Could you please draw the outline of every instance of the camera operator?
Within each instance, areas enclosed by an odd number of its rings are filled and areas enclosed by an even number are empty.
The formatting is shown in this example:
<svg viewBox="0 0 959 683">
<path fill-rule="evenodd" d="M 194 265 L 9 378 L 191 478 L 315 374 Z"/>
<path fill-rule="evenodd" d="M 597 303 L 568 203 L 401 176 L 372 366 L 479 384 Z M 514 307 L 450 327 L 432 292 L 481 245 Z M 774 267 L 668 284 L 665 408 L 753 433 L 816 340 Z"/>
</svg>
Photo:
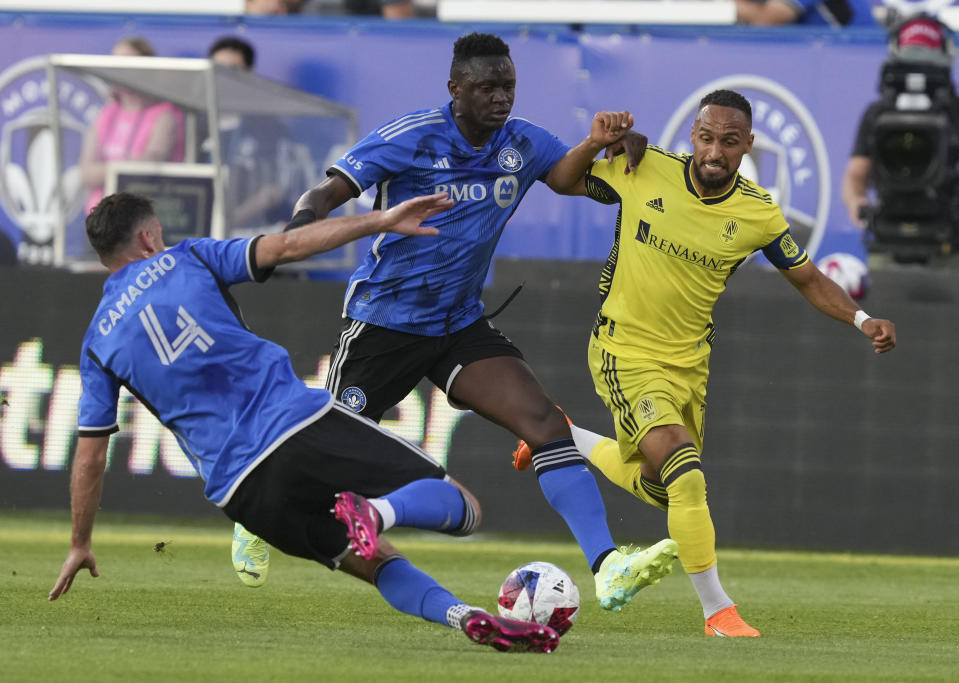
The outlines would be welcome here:
<svg viewBox="0 0 959 683">
<path fill-rule="evenodd" d="M 895 216 L 903 221 L 948 223 L 951 219 L 944 194 L 953 195 L 955 181 L 956 133 L 959 128 L 959 102 L 951 78 L 954 49 L 951 33 L 945 25 L 930 15 L 920 14 L 901 22 L 890 31 L 889 58 L 883 66 L 880 82 L 881 98 L 868 106 L 861 119 L 852 152 L 842 180 L 841 197 L 851 222 L 856 226 L 873 232 L 879 218 L 886 218 L 886 225 Z M 906 198 L 906 190 L 900 193 L 888 178 L 898 172 L 904 176 L 937 162 L 942 169 L 931 189 L 911 190 L 919 194 Z M 897 117 L 899 138 L 888 137 L 889 146 L 883 150 L 878 143 L 877 126 L 887 112 L 908 113 L 917 123 L 916 134 L 911 136 L 904 116 Z M 929 154 L 927 163 L 918 148 L 930 140 L 922 138 L 922 131 L 932 130 L 937 124 L 941 129 L 930 139 L 947 138 L 945 159 L 935 157 L 942 145 L 931 145 L 922 152 Z M 901 166 L 889 169 L 876 168 L 880 158 Z M 869 197 L 869 188 L 876 189 L 878 202 L 872 203 Z M 902 159 L 888 159 L 901 147 Z M 883 240 L 873 233 L 874 245 Z M 916 147 L 907 149 L 905 143 L 914 142 Z M 913 201 L 920 194 L 924 199 L 918 203 Z M 905 168 L 910 161 L 916 163 L 915 167 Z M 896 260 L 925 260 L 921 258 Z"/>
</svg>

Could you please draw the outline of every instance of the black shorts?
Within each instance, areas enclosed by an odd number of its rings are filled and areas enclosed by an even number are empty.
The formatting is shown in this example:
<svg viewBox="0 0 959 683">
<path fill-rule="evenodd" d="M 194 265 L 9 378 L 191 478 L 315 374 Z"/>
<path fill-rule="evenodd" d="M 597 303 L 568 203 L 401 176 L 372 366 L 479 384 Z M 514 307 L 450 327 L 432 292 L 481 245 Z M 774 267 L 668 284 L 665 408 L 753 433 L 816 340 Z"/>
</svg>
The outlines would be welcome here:
<svg viewBox="0 0 959 683">
<path fill-rule="evenodd" d="M 449 389 L 458 372 L 468 364 L 483 359 L 506 356 L 524 358 L 518 348 L 486 318 L 482 318 L 449 336 L 433 337 L 404 333 L 350 319 L 346 321 L 332 355 L 326 385 L 333 396 L 353 410 L 378 422 L 385 411 L 402 401 L 424 377 L 449 395 Z"/>
<path fill-rule="evenodd" d="M 334 402 L 330 411 L 289 438 L 250 472 L 223 508 L 228 516 L 285 553 L 319 561 L 334 570 L 347 551 L 346 527 L 330 513 L 337 492 L 352 491 L 367 497 L 378 497 L 420 478 L 445 478 L 445 470 L 425 452 L 365 418 Z"/>
</svg>

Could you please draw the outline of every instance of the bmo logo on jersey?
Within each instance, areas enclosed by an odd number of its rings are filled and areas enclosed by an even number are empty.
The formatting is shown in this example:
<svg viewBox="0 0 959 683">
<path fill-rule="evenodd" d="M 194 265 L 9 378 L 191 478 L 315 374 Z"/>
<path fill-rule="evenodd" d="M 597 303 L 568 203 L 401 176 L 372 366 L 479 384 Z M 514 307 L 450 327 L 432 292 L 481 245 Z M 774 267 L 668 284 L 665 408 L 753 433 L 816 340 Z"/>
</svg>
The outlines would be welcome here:
<svg viewBox="0 0 959 683">
<path fill-rule="evenodd" d="M 489 195 L 486 185 L 481 183 L 449 183 L 447 184 L 436 184 L 434 192 L 447 192 L 450 199 L 456 202 L 471 201 L 484 201 Z M 519 183 L 514 175 L 499 176 L 494 182 L 492 190 L 492 198 L 499 207 L 506 208 L 514 203 L 518 195 Z"/>
<path fill-rule="evenodd" d="M 480 183 L 451 183 L 447 184 L 439 184 L 435 186 L 435 192 L 444 192 L 448 193 L 450 199 L 457 202 L 466 201 L 481 201 L 487 198 L 487 191 L 486 186 Z"/>
<path fill-rule="evenodd" d="M 519 183 L 516 177 L 512 175 L 499 176 L 494 183 L 493 192 L 493 196 L 494 200 L 498 206 L 505 209 L 512 205 L 517 199 L 519 188 Z"/>
</svg>

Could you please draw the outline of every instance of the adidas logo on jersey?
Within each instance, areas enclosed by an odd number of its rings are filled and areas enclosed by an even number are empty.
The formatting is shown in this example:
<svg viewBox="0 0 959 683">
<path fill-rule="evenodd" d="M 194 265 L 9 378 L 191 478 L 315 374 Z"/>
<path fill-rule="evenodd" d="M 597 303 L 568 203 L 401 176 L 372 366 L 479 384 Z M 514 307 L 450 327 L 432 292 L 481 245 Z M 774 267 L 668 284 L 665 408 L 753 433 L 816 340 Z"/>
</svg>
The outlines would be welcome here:
<svg viewBox="0 0 959 683">
<path fill-rule="evenodd" d="M 664 212 L 663 202 L 661 197 L 654 199 L 647 202 L 645 205 L 661 213 L 665 213 Z"/>
<path fill-rule="evenodd" d="M 451 168 L 448 160 L 445 156 L 433 164 L 433 168 L 447 169 Z"/>
</svg>

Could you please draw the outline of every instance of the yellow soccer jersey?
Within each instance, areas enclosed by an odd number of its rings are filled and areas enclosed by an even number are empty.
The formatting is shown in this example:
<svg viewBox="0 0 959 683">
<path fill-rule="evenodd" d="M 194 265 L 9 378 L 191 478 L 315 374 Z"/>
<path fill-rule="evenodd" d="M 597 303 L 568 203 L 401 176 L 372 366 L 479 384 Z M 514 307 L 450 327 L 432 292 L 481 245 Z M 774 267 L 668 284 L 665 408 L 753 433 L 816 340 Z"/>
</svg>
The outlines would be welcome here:
<svg viewBox="0 0 959 683">
<path fill-rule="evenodd" d="M 725 288 L 727 279 L 750 254 L 760 249 L 774 265 L 787 270 L 807 263 L 806 251 L 793 240 L 783 214 L 765 190 L 740 175 L 729 192 L 717 197 L 700 197 L 692 181 L 691 155 L 670 153 L 651 145 L 640 165 L 628 175 L 624 175 L 625 155 L 618 155 L 612 164 L 602 159 L 594 163 L 586 178 L 586 195 L 602 203 L 620 203 L 614 242 L 599 283 L 602 305 L 595 330 L 604 347 L 615 356 L 636 359 L 651 359 L 682 367 L 694 366 L 707 354 L 714 335 L 711 314 L 715 303 Z"/>
</svg>

